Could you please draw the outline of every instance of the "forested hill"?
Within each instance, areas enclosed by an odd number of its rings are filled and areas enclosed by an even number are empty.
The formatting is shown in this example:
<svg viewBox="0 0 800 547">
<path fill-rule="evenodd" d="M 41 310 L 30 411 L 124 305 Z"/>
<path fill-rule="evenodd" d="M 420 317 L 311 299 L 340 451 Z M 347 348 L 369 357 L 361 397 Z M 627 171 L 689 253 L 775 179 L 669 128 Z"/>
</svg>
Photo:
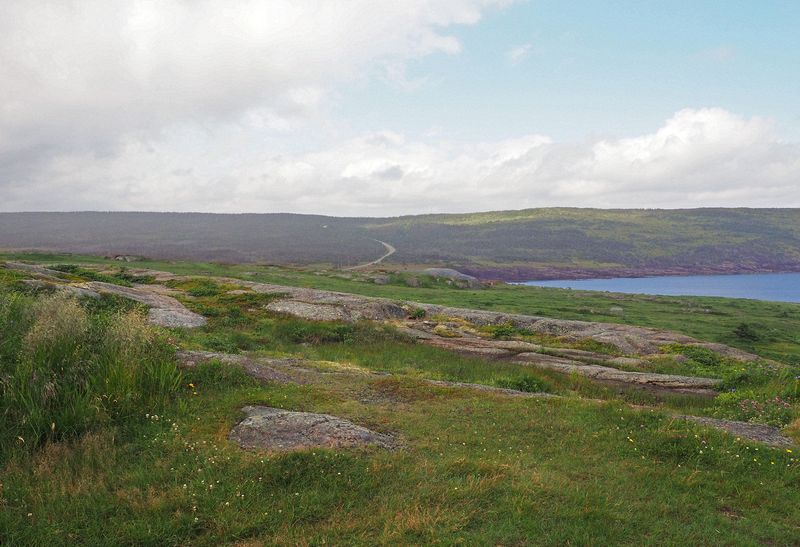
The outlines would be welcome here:
<svg viewBox="0 0 800 547">
<path fill-rule="evenodd" d="M 606 275 L 632 275 L 775 271 L 800 271 L 800 209 L 601 210 L 597 209 L 548 208 L 512 211 L 448 215 L 425 215 L 390 218 L 339 218 L 313 215 L 269 214 L 222 215 L 191 213 L 0 213 L 0 248 L 53 250 L 109 255 L 138 255 L 156 258 L 344 266 L 372 260 L 385 252 L 378 240 L 392 244 L 398 251 L 387 260 L 386 265 L 447 265 L 487 278 L 512 279 Z"/>
</svg>

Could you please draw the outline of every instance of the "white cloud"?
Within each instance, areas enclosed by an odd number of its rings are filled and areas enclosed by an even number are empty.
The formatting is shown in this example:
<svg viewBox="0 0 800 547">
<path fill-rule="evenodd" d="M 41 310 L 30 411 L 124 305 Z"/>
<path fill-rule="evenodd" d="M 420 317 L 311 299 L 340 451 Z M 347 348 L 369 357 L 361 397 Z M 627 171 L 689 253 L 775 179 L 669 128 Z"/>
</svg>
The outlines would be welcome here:
<svg viewBox="0 0 800 547">
<path fill-rule="evenodd" d="M 237 212 L 266 212 L 285 211 L 347 215 L 383 215 L 439 211 L 466 211 L 564 205 L 609 207 L 800 206 L 800 146 L 780 141 L 769 122 L 759 118 L 744 118 L 721 109 L 684 110 L 675 114 L 653 133 L 632 138 L 599 140 L 580 144 L 558 143 L 540 135 L 471 145 L 446 141 L 424 142 L 391 132 L 371 133 L 307 153 L 265 155 L 262 149 L 236 154 L 236 134 L 225 135 L 222 146 L 217 136 L 181 134 L 148 143 L 129 140 L 118 156 L 71 155 L 52 162 L 31 188 L 12 190 L 3 209 L 132 209 Z"/>
<path fill-rule="evenodd" d="M 720 109 L 681 110 L 650 135 L 582 143 L 559 143 L 541 134 L 478 144 L 447 141 L 447 128 L 435 129 L 423 139 L 388 131 L 345 137 L 326 107 L 345 85 L 377 76 L 411 91 L 426 83 L 425 75 L 409 77 L 404 67 L 410 60 L 434 53 L 454 56 L 463 48 L 450 27 L 477 23 L 489 7 L 506 5 L 508 0 L 272 0 L 268 2 L 253 0 L 89 0 L 73 2 L 43 1 L 0 2 L 0 210 L 72 210 L 76 209 L 317 212 L 349 215 L 478 210 L 553 205 L 677 207 L 707 205 L 800 206 L 800 146 L 780 140 L 767 120 L 742 117 Z M 509 50 L 508 61 L 518 62 L 531 51 L 530 43 Z"/>
<path fill-rule="evenodd" d="M 476 23 L 487 8 L 506 4 L 508 0 L 357 0 L 335 1 L 295 0 L 158 0 L 85 0 L 81 2 L 43 1 L 0 2 L 0 164 L 66 151 L 112 149 L 120 139 L 137 132 L 150 136 L 175 123 L 202 123 L 209 127 L 231 121 L 253 109 L 266 127 L 285 127 L 314 114 L 334 85 L 361 77 L 374 65 L 389 62 L 400 75 L 404 61 L 436 52 L 456 54 L 462 46 L 447 27 Z"/>
<path fill-rule="evenodd" d="M 506 56 L 509 61 L 512 65 L 516 65 L 526 58 L 529 54 L 532 46 L 529 42 L 521 45 L 515 46 L 506 52 Z"/>
</svg>

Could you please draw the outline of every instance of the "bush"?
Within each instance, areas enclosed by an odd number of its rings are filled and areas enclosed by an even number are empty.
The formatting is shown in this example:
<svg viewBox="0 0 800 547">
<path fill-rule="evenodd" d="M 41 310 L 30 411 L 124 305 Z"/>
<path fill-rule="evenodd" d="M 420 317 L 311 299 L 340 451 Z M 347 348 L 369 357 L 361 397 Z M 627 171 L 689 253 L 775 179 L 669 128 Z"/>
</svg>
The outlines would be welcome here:
<svg viewBox="0 0 800 547">
<path fill-rule="evenodd" d="M 207 297 L 218 296 L 220 293 L 220 289 L 218 285 L 211 281 L 199 283 L 194 287 L 191 288 L 186 291 L 190 296 L 199 297 Z"/>
<path fill-rule="evenodd" d="M 113 274 L 102 274 L 90 269 L 83 268 L 74 264 L 59 264 L 50 266 L 50 269 L 76 276 L 86 279 L 124 286 L 128 287 L 133 286 L 133 282 L 138 280 L 136 277 L 131 275 L 124 270 Z"/>
<path fill-rule="evenodd" d="M 551 386 L 544 381 L 536 377 L 527 375 L 514 378 L 503 378 L 495 380 L 494 383 L 497 387 L 532 393 L 547 392 L 551 392 Z"/>
<path fill-rule="evenodd" d="M 789 399 L 779 396 L 772 397 L 756 393 L 751 390 L 742 390 L 742 391 L 723 393 L 717 397 L 713 413 L 717 417 L 780 426 L 786 425 L 796 418 L 796 413 Z"/>
<path fill-rule="evenodd" d="M 2 367 L 0 371 L 0 413 L 2 417 L 0 443 L 6 446 L 15 439 L 33 448 L 45 441 L 75 437 L 98 424 L 152 411 L 162 407 L 179 387 L 181 378 L 174 359 L 174 351 L 158 332 L 148 324 L 138 310 L 97 315 L 88 313 L 75 298 L 59 294 L 34 300 L 13 294 L 0 305 L 0 329 L 12 335 L 2 337 Z"/>
<path fill-rule="evenodd" d="M 409 313 L 409 317 L 412 319 L 422 319 L 426 317 L 426 310 L 421 308 L 413 308 Z"/>
<path fill-rule="evenodd" d="M 278 340 L 296 344 L 310 344 L 314 345 L 330 343 L 342 343 L 346 344 L 359 343 L 372 343 L 382 341 L 403 339 L 400 335 L 390 328 L 386 327 L 378 327 L 367 322 L 351 323 L 314 321 L 291 318 L 280 318 L 270 328 L 270 333 L 273 338 Z"/>
<path fill-rule="evenodd" d="M 509 324 L 505 324 L 501 325 L 490 326 L 486 328 L 486 329 L 494 339 L 506 339 L 511 338 L 519 334 L 519 330 Z"/>
<path fill-rule="evenodd" d="M 354 340 L 355 336 L 355 327 L 350 324 L 333 323 L 323 322 L 305 322 L 288 320 L 279 322 L 275 325 L 275 332 L 277 336 L 294 343 L 305 343 L 314 344 L 344 342 L 349 342 Z"/>
<path fill-rule="evenodd" d="M 734 329 L 733 333 L 736 338 L 740 340 L 750 342 L 754 342 L 758 341 L 762 338 L 756 331 L 754 327 L 748 323 L 742 322 Z"/>
<path fill-rule="evenodd" d="M 679 344 L 672 344 L 664 346 L 663 350 L 670 353 L 683 355 L 698 364 L 707 367 L 718 367 L 724 362 L 724 358 L 719 354 L 706 348 Z"/>
</svg>

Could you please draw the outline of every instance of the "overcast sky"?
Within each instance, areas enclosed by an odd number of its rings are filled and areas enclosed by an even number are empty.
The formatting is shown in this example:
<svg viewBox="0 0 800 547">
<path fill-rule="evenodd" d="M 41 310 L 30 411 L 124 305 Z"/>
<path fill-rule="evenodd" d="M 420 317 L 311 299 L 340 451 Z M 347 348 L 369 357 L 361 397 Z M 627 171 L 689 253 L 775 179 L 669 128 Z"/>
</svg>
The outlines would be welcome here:
<svg viewBox="0 0 800 547">
<path fill-rule="evenodd" d="M 800 1 L 726 1 L 402 0 L 335 0 L 239 1 L 235 0 L 75 1 L 1 0 L 0 5 L 0 211 L 130 210 L 234 212 L 292 212 L 374 216 L 429 212 L 455 212 L 547 206 L 644 207 L 751 206 L 799 207 L 800 199 Z"/>
</svg>

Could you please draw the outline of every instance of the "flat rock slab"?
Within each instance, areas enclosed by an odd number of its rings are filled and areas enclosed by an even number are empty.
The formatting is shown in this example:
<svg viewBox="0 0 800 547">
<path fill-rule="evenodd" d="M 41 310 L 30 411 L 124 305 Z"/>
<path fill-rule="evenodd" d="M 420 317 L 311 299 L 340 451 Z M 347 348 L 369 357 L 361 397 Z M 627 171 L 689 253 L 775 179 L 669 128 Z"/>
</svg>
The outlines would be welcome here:
<svg viewBox="0 0 800 547">
<path fill-rule="evenodd" d="M 697 416 L 680 415 L 675 417 L 691 421 L 725 431 L 729 433 L 748 440 L 759 442 L 772 447 L 779 448 L 788 448 L 794 446 L 794 442 L 781 434 L 779 428 L 767 425 Z"/>
<path fill-rule="evenodd" d="M 350 448 L 364 446 L 377 446 L 383 448 L 391 448 L 396 444 L 391 436 L 378 433 L 341 418 L 325 414 L 298 412 L 263 406 L 247 406 L 242 409 L 246 417 L 232 429 L 228 437 L 242 448 L 278 451 L 287 451 L 314 448 Z"/>
<path fill-rule="evenodd" d="M 67 275 L 63 272 L 47 268 L 44 266 L 36 264 L 30 264 L 15 262 L 5 262 L 3 267 L 14 270 L 31 273 L 45 278 L 60 279 Z"/>
<path fill-rule="evenodd" d="M 168 327 L 197 328 L 205 325 L 207 321 L 204 317 L 187 309 L 184 305 L 174 298 L 163 293 L 162 287 L 147 285 L 136 285 L 132 287 L 126 287 L 103 282 L 91 281 L 78 286 L 99 293 L 112 294 L 133 300 L 149 306 L 148 319 L 151 323 L 161 326 Z"/>
<path fill-rule="evenodd" d="M 185 368 L 195 368 L 198 364 L 212 361 L 216 361 L 241 368 L 247 375 L 263 382 L 272 382 L 282 384 L 304 384 L 309 382 L 306 376 L 310 371 L 300 367 L 305 361 L 298 359 L 276 359 L 264 358 L 254 359 L 244 355 L 237 355 L 206 351 L 178 351 L 177 355 L 180 365 Z"/>
<path fill-rule="evenodd" d="M 422 309 L 428 317 L 443 316 L 465 320 L 474 325 L 510 325 L 540 333 L 577 340 L 590 339 L 612 345 L 627 355 L 649 355 L 658 354 L 662 345 L 676 343 L 704 347 L 743 361 L 753 361 L 759 359 L 756 355 L 723 345 L 702 342 L 683 334 L 663 330 L 620 324 L 555 319 L 546 317 L 477 310 L 414 302 L 399 302 L 385 298 L 373 297 L 316 289 L 285 286 L 247 281 L 233 278 L 216 278 L 221 281 L 246 287 L 256 292 L 276 295 L 275 300 L 268 305 L 268 309 L 312 320 L 336 320 L 351 321 L 366 320 L 383 321 L 407 318 L 410 309 Z"/>
<path fill-rule="evenodd" d="M 81 283 L 69 283 L 65 280 L 56 277 L 65 273 L 48 269 L 42 266 L 19 263 L 5 263 L 4 267 L 33 274 L 41 279 L 24 280 L 31 287 L 66 291 L 81 297 L 98 298 L 100 294 L 112 294 L 142 303 L 149 307 L 148 319 L 151 324 L 167 327 L 198 328 L 207 324 L 206 318 L 189 310 L 181 303 L 170 295 L 171 290 L 166 287 L 158 285 L 146 285 L 142 284 L 129 287 L 104 282 L 92 281 Z"/>
<path fill-rule="evenodd" d="M 559 362 L 556 358 L 543 359 L 540 354 L 526 353 L 517 355 L 516 363 L 559 372 L 566 374 L 576 374 L 597 380 L 658 389 L 667 389 L 680 392 L 711 396 L 716 395 L 715 389 L 722 381 L 718 379 L 653 373 L 623 371 L 609 367 L 566 362 Z"/>
</svg>

